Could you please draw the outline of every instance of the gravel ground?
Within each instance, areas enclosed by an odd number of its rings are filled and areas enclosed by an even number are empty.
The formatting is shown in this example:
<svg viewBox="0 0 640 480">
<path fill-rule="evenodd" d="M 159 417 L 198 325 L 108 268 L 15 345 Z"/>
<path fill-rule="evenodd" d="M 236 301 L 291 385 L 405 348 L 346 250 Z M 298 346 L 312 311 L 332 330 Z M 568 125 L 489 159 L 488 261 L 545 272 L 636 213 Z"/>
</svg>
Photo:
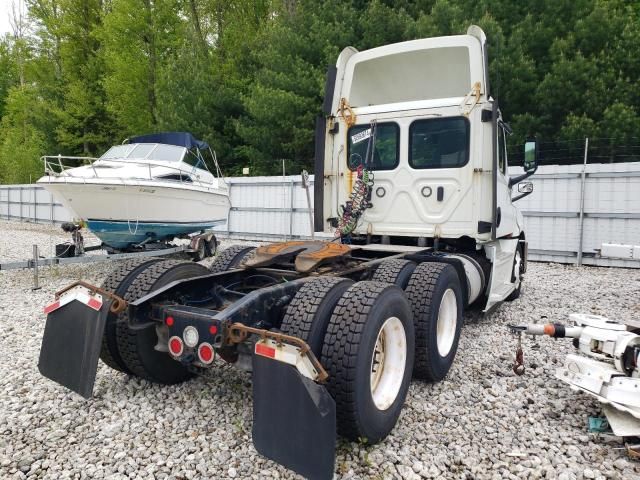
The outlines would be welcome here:
<svg viewBox="0 0 640 480">
<path fill-rule="evenodd" d="M 526 376 L 516 378 L 510 369 L 515 343 L 505 325 L 517 322 L 566 321 L 570 312 L 592 312 L 616 318 L 639 318 L 640 270 L 605 268 L 578 268 L 552 264 L 531 264 L 520 300 L 502 306 L 488 319 L 468 313 L 455 364 L 446 380 L 437 384 L 413 383 L 398 425 L 383 443 L 373 446 L 339 441 L 336 469 L 337 478 L 475 478 L 640 479 L 640 464 L 628 460 L 619 442 L 587 432 L 587 416 L 602 415 L 598 404 L 586 395 L 573 392 L 552 377 L 555 367 L 572 348 L 569 341 L 524 340 Z M 103 263 L 42 269 L 41 290 L 31 292 L 32 278 L 30 271 L 0 271 L 0 478 L 295 478 L 287 470 L 259 456 L 251 444 L 250 376 L 220 365 L 211 379 L 197 379 L 179 386 L 163 387 L 127 377 L 99 364 L 94 399 L 87 401 L 40 376 L 36 366 L 45 318 L 41 309 L 58 289 L 79 278 L 99 283 L 113 265 Z M 30 257 L 33 242 L 45 248 L 67 238 L 56 227 L 0 222 L 0 262 Z"/>
</svg>

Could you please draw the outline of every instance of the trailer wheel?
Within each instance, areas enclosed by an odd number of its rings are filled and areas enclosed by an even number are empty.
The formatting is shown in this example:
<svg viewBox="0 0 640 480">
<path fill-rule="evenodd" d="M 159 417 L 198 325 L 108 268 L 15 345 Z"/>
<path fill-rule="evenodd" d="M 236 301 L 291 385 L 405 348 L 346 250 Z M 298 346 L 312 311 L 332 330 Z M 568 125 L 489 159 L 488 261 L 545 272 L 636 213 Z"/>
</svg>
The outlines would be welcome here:
<svg viewBox="0 0 640 480">
<path fill-rule="evenodd" d="M 102 284 L 101 288 L 107 291 L 112 292 L 119 296 L 124 297 L 131 282 L 140 271 L 150 264 L 160 261 L 160 259 L 154 258 L 149 259 L 133 259 L 122 262 L 118 267 L 111 271 Z M 119 316 L 110 312 L 106 320 L 105 331 L 103 337 L 100 355 L 100 359 L 109 367 L 127 374 L 131 373 L 126 366 L 120 355 L 117 347 L 116 332 L 116 326 Z"/>
<path fill-rule="evenodd" d="M 403 289 L 406 287 L 412 274 L 416 267 L 414 262 L 402 259 L 390 259 L 381 263 L 375 271 L 371 280 L 394 284 Z"/>
<path fill-rule="evenodd" d="M 517 246 L 514 258 L 514 265 L 512 275 L 512 281 L 516 281 L 516 286 L 515 290 L 506 297 L 506 301 L 513 301 L 519 298 L 521 293 L 523 275 L 522 272 L 523 265 L 522 258 L 521 247 Z"/>
<path fill-rule="evenodd" d="M 343 294 L 354 282 L 350 279 L 339 277 L 327 277 L 315 278 L 307 282 L 296 294 L 286 309 L 280 328 L 283 333 L 300 338 L 308 344 L 318 359 L 321 355 L 323 342 L 329 321 L 336 305 Z"/>
<path fill-rule="evenodd" d="M 414 371 L 415 377 L 430 381 L 438 381 L 443 379 L 448 372 L 454 360 L 461 331 L 463 307 L 460 280 L 454 267 L 448 264 L 440 263 L 422 263 L 417 266 L 405 290 L 412 307 L 416 338 L 416 347 Z"/>
<path fill-rule="evenodd" d="M 158 335 L 155 328 L 148 328 L 141 330 L 132 330 L 127 326 L 128 312 L 121 312 L 121 317 L 116 325 L 116 335 L 118 351 L 124 363 L 131 374 L 155 383 L 168 384 L 175 384 L 191 378 L 193 374 L 182 364 L 174 360 L 166 353 L 155 350 L 155 346 L 158 342 Z M 197 263 L 166 260 L 148 265 L 138 273 L 128 287 L 126 297 L 131 300 L 140 298 L 150 292 L 171 282 L 209 273 L 207 268 Z"/>
<path fill-rule="evenodd" d="M 385 438 L 396 424 L 405 400 L 410 383 L 414 357 L 414 328 L 410 305 L 403 291 L 398 286 L 370 281 L 363 281 L 354 284 L 342 295 L 330 319 L 322 351 L 321 361 L 328 373 L 327 389 L 336 402 L 337 427 L 340 434 L 352 440 L 364 440 L 373 444 Z"/>
<path fill-rule="evenodd" d="M 234 245 L 222 251 L 215 259 L 209 268 L 210 272 L 217 273 L 227 271 L 239 266 L 243 260 L 249 256 L 255 249 L 255 247 L 240 245 Z"/>
</svg>

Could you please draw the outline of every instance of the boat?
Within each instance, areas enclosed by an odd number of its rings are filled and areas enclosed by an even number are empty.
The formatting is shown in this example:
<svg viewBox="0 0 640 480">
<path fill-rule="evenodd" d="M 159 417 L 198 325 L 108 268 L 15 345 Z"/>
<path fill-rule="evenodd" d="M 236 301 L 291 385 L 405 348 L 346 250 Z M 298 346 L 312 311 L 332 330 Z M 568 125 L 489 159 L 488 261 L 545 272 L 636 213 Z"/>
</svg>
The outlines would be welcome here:
<svg viewBox="0 0 640 480">
<path fill-rule="evenodd" d="M 60 156 L 44 156 L 45 175 L 36 182 L 50 192 L 100 239 L 104 245 L 119 250 L 126 250 L 153 242 L 165 242 L 197 232 L 203 232 L 225 223 L 230 209 L 229 190 L 222 176 L 215 153 L 207 143 L 186 132 L 166 132 L 133 137 L 118 145 L 113 146 L 98 158 Z M 215 169 L 215 174 L 210 171 L 205 161 L 207 152 Z"/>
</svg>

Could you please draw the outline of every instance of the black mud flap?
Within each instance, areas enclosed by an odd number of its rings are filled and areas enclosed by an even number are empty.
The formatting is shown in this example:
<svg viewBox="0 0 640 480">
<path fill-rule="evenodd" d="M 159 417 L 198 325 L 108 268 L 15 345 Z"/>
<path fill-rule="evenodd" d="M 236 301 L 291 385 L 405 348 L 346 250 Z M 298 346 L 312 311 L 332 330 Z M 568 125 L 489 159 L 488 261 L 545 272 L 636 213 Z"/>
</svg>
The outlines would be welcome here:
<svg viewBox="0 0 640 480">
<path fill-rule="evenodd" d="M 253 356 L 253 440 L 256 450 L 262 455 L 312 480 L 332 479 L 334 472 L 336 437 L 336 411 L 335 402 L 324 387 L 303 376 L 293 367 L 287 364 L 257 355 Z"/>
<path fill-rule="evenodd" d="M 91 398 L 96 375 L 97 367 L 106 320 L 109 310 L 110 302 L 105 302 L 98 312 L 79 301 L 75 300 L 48 314 L 44 332 L 38 365 L 39 370 L 42 375 L 62 385 L 86 398 Z"/>
</svg>

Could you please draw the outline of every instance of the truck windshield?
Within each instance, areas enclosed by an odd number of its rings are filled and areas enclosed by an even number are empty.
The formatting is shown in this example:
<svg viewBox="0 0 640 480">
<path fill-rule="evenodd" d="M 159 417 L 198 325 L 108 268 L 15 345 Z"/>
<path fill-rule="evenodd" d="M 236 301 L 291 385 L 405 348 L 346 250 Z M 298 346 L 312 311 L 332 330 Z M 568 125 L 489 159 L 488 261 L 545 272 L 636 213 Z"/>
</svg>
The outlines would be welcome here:
<svg viewBox="0 0 640 480">
<path fill-rule="evenodd" d="M 410 127 L 410 148 L 409 163 L 411 167 L 418 169 L 441 168 L 455 168 L 465 166 L 469 159 L 469 140 L 470 134 L 469 121 L 463 117 L 427 119 L 414 121 Z"/>
<path fill-rule="evenodd" d="M 390 122 L 388 123 L 378 123 L 375 132 L 376 140 L 371 165 L 368 166 L 370 170 L 391 170 L 397 167 L 399 162 L 399 126 L 395 123 Z M 366 161 L 366 157 L 367 149 L 371 135 L 371 125 L 359 125 L 351 127 L 348 132 L 348 166 L 351 170 L 355 170 Z"/>
</svg>

